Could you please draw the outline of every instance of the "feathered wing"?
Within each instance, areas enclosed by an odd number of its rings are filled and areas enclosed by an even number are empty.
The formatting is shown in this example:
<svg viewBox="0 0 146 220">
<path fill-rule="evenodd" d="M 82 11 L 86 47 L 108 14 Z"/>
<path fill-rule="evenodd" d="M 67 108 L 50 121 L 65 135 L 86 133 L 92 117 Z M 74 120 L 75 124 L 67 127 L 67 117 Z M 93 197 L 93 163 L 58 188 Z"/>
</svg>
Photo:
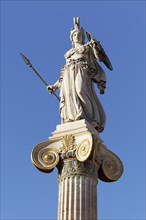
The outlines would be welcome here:
<svg viewBox="0 0 146 220">
<path fill-rule="evenodd" d="M 94 45 L 94 50 L 96 50 L 97 57 L 99 60 L 99 61 L 103 62 L 106 66 L 108 68 L 111 70 L 113 70 L 112 64 L 111 63 L 107 55 L 104 50 L 99 41 L 98 41 L 88 32 L 86 32 L 86 35 L 90 43 L 91 41 L 93 42 L 95 46 Z"/>
</svg>

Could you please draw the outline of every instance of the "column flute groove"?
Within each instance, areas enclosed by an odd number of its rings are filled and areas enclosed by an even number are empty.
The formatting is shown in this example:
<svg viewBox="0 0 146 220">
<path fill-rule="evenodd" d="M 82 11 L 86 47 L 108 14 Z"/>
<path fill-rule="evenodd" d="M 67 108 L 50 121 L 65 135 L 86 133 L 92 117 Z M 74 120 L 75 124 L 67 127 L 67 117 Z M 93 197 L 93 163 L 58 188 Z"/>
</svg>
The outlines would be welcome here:
<svg viewBox="0 0 146 220">
<path fill-rule="evenodd" d="M 96 200 L 97 180 L 98 170 L 97 172 L 94 166 L 96 165 L 91 162 L 93 161 L 88 161 L 84 163 L 79 162 L 75 159 L 67 159 L 69 160 L 62 161 L 58 167 L 59 173 L 59 193 L 58 195 L 62 198 L 58 200 L 64 205 L 60 204 L 59 205 L 58 207 L 59 211 L 58 220 L 96 220 L 97 214 Z M 67 169 L 70 168 L 72 165 L 72 169 Z M 63 188 L 62 190 L 62 186 L 63 184 Z"/>
</svg>

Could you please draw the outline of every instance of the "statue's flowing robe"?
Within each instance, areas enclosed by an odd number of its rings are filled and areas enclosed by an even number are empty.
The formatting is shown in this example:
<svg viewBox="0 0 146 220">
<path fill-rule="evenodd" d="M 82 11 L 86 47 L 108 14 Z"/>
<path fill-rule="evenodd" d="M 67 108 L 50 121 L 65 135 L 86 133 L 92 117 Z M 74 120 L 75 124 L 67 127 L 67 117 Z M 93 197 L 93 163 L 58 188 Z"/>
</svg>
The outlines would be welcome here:
<svg viewBox="0 0 146 220">
<path fill-rule="evenodd" d="M 63 124 L 64 123 L 78 120 L 85 119 L 91 124 L 98 130 L 101 131 L 104 129 L 106 117 L 102 106 L 95 92 L 94 85 L 92 84 L 96 83 L 99 84 L 101 81 L 106 82 L 105 74 L 103 70 L 100 65 L 96 61 L 97 57 L 91 47 L 83 45 L 78 50 L 73 48 L 65 54 L 66 61 L 66 65 L 62 69 L 62 74 L 59 80 L 60 82 L 60 111 Z"/>
</svg>

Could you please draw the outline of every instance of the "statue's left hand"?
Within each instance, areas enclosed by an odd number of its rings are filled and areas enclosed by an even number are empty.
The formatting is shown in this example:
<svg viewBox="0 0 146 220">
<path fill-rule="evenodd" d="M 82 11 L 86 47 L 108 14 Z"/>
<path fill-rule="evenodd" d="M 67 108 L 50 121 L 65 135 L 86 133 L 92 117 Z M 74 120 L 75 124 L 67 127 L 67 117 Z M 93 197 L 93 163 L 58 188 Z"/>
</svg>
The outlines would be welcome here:
<svg viewBox="0 0 146 220">
<path fill-rule="evenodd" d="M 93 48 L 96 48 L 96 44 L 95 40 L 91 38 L 88 44 Z"/>
</svg>

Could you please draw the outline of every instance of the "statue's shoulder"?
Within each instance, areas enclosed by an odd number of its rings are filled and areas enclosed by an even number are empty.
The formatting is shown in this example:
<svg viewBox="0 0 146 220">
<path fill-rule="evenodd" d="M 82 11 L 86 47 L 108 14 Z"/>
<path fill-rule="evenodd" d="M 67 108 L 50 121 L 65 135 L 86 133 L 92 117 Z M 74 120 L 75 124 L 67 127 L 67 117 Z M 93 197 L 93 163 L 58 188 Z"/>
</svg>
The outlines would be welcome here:
<svg viewBox="0 0 146 220">
<path fill-rule="evenodd" d="M 69 58 L 73 53 L 75 50 L 76 49 L 72 48 L 68 50 L 64 55 L 65 59 Z"/>
</svg>

